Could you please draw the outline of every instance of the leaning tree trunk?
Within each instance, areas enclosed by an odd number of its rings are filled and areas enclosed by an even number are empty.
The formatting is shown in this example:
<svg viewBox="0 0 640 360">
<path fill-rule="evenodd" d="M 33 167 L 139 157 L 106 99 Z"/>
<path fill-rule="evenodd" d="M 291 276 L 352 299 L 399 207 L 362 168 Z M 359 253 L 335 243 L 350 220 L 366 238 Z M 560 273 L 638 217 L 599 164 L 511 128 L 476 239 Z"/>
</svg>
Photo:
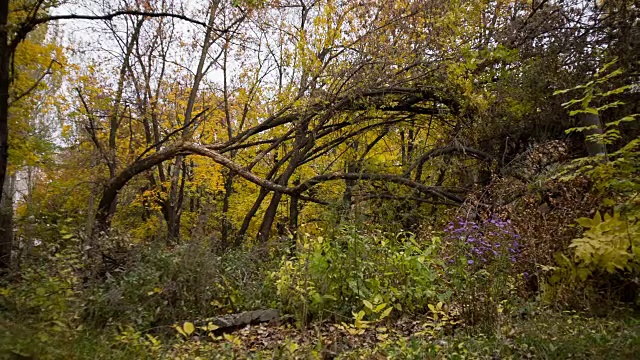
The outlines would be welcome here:
<svg viewBox="0 0 640 360">
<path fill-rule="evenodd" d="M 236 233 L 236 238 L 235 245 L 239 246 L 244 237 L 245 237 L 251 223 L 251 221 L 257 213 L 262 203 L 269 193 L 268 189 L 260 188 L 258 196 L 254 202 L 252 207 L 247 213 L 244 218 L 243 222 L 237 234 Z"/>
<path fill-rule="evenodd" d="M 313 146 L 314 142 L 312 138 L 307 134 L 309 125 L 309 119 L 303 119 L 297 131 L 296 138 L 294 144 L 293 154 L 289 163 L 283 174 L 279 178 L 278 184 L 284 187 L 286 187 L 291 177 L 299 165 L 303 157 Z M 269 238 L 271 229 L 276 217 L 278 207 L 282 198 L 282 192 L 275 192 L 266 211 L 258 233 L 258 241 L 265 243 Z"/>
<path fill-rule="evenodd" d="M 261 187 L 258 195 L 251 209 L 247 213 L 244 218 L 240 228 L 238 232 L 236 233 L 235 246 L 239 246 L 246 236 L 246 234 L 252 221 L 269 192 L 269 190 L 263 187 Z M 277 173 L 280 168 L 290 157 L 285 155 L 283 158 L 276 162 L 267 175 L 265 179 L 271 181 Z M 279 179 L 276 179 L 276 182 L 279 182 Z"/>
<path fill-rule="evenodd" d="M 266 211 L 258 233 L 258 241 L 265 243 L 269 239 L 272 226 L 275 220 L 277 213 L 277 209 L 282 198 L 282 193 L 276 192 L 273 196 Z M 286 185 L 288 178 L 279 184 L 282 185 Z"/>
</svg>

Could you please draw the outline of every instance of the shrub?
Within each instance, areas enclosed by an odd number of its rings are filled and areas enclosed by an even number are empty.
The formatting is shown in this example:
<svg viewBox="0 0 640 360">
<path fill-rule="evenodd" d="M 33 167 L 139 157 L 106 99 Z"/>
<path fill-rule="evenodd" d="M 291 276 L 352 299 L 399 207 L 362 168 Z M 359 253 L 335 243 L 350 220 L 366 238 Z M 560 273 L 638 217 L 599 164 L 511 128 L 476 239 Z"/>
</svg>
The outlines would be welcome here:
<svg viewBox="0 0 640 360">
<path fill-rule="evenodd" d="M 499 324 L 500 316 L 511 303 L 517 280 L 523 277 L 515 272 L 515 265 L 519 258 L 520 246 L 519 241 L 520 237 L 514 230 L 509 220 L 503 220 L 495 216 L 491 217 L 481 222 L 466 220 L 460 217 L 448 224 L 443 239 L 443 257 L 448 263 L 447 272 L 447 279 L 454 295 L 454 301 L 459 307 L 461 317 L 467 325 L 476 325 L 489 330 L 495 330 Z"/>
<path fill-rule="evenodd" d="M 549 280 L 546 286 L 548 300 L 558 300 L 563 296 L 575 299 L 582 297 L 587 306 L 605 299 L 639 301 L 637 275 L 640 269 L 640 202 L 638 198 L 640 171 L 640 138 L 627 138 L 622 128 L 637 121 L 640 114 L 630 114 L 611 121 L 605 121 L 602 127 L 594 126 L 567 129 L 567 133 L 591 131 L 595 133 L 586 136 L 587 141 L 597 143 L 614 151 L 574 160 L 570 165 L 564 167 L 557 177 L 563 181 L 571 181 L 578 177 L 586 177 L 593 185 L 592 191 L 602 200 L 592 205 L 595 215 L 591 218 L 581 217 L 576 220 L 583 230 L 582 234 L 572 240 L 570 247 L 574 251 L 556 255 L 558 266 L 549 266 L 545 268 L 549 273 Z M 616 96 L 631 90 L 630 84 L 610 89 L 611 80 L 623 73 L 621 68 L 611 71 L 615 59 L 598 71 L 590 82 L 571 89 L 558 91 L 562 93 L 579 90 L 583 98 L 573 99 L 563 104 L 567 108 L 577 107 L 569 115 L 592 114 L 603 117 L 610 110 L 625 104 L 621 101 L 614 101 Z M 603 219 L 597 209 L 606 210 Z M 580 295 L 588 291 L 590 296 Z"/>
<path fill-rule="evenodd" d="M 179 321 L 206 318 L 222 314 L 272 305 L 273 299 L 273 291 L 266 280 L 270 264 L 266 261 L 254 250 L 236 249 L 217 255 L 213 253 L 208 242 L 195 240 L 173 248 L 139 246 L 132 249 L 123 265 L 108 275 L 106 280 L 94 284 L 86 307 L 87 311 L 85 315 L 93 324 L 100 326 L 112 323 L 130 325 L 143 329 L 159 326 L 167 326 Z"/>
<path fill-rule="evenodd" d="M 286 311 L 293 313 L 300 322 L 304 323 L 313 318 L 350 318 L 352 313 L 362 309 L 363 300 L 376 305 L 387 304 L 400 311 L 411 313 L 426 312 L 428 303 L 432 303 L 437 299 L 446 301 L 447 295 L 439 287 L 443 264 L 439 257 L 439 239 L 435 238 L 430 241 L 421 243 L 411 234 L 403 233 L 394 236 L 377 231 L 362 232 L 350 227 L 342 227 L 333 238 L 314 237 L 304 236 L 299 239 L 295 256 L 282 258 L 279 269 L 272 274 L 282 308 Z"/>
</svg>

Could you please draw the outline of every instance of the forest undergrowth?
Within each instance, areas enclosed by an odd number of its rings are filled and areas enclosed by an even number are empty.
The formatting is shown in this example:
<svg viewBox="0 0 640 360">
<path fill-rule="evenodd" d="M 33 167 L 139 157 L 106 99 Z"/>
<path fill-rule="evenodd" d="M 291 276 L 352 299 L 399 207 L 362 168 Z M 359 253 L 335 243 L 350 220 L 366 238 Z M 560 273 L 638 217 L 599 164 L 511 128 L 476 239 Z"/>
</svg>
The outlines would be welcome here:
<svg viewBox="0 0 640 360">
<path fill-rule="evenodd" d="M 602 286 L 602 280 L 594 277 L 582 283 L 565 278 L 551 282 L 552 275 L 528 266 L 522 260 L 527 251 L 527 239 L 516 235 L 517 222 L 492 219 L 479 223 L 456 218 L 440 231 L 425 230 L 424 235 L 388 234 L 378 230 L 363 231 L 351 226 L 324 237 L 301 236 L 292 256 L 290 247 L 272 244 L 268 253 L 259 248 L 230 251 L 214 256 L 206 243 L 195 242 L 171 249 L 140 247 L 129 252 L 129 257 L 99 280 L 87 281 L 81 277 L 84 271 L 80 253 L 73 248 L 73 238 L 68 249 L 42 254 L 39 261 L 22 265 L 24 270 L 2 292 L 2 315 L 0 319 L 0 348 L 5 359 L 106 358 L 222 359 L 227 358 L 353 359 L 496 358 L 607 358 L 633 359 L 640 348 L 640 321 L 635 304 L 620 302 L 620 294 Z M 269 323 L 252 325 L 221 334 L 207 319 L 224 314 L 264 308 L 278 308 L 283 316 Z M 454 241 L 464 235 L 466 242 Z"/>
<path fill-rule="evenodd" d="M 450 221 L 425 226 L 414 232 L 387 232 L 380 226 L 354 218 L 346 225 L 331 227 L 322 236 L 303 234 L 225 251 L 212 248 L 211 242 L 195 240 L 171 247 L 132 244 L 124 235 L 113 235 L 111 256 L 100 276 L 86 277 L 91 271 L 83 258 L 81 233 L 62 232 L 65 246 L 39 247 L 1 290 L 0 348 L 5 359 L 118 358 L 222 359 L 226 358 L 355 359 L 403 359 L 548 358 L 633 359 L 640 348 L 640 319 L 638 312 L 638 225 L 632 218 L 592 212 L 591 204 L 601 196 L 590 177 L 610 164 L 603 163 L 579 176 L 546 180 L 542 186 L 496 181 L 495 194 L 524 191 L 516 202 L 478 220 L 466 216 L 478 203 L 449 213 Z M 209 320 L 224 314 L 267 308 L 279 309 L 280 319 L 222 332 Z M 544 193 L 555 193 L 553 208 L 543 219 L 530 205 Z M 616 209 L 628 208 L 633 215 L 638 209 L 635 197 L 622 198 Z M 625 176 L 624 169 L 614 168 L 617 178 Z"/>
</svg>

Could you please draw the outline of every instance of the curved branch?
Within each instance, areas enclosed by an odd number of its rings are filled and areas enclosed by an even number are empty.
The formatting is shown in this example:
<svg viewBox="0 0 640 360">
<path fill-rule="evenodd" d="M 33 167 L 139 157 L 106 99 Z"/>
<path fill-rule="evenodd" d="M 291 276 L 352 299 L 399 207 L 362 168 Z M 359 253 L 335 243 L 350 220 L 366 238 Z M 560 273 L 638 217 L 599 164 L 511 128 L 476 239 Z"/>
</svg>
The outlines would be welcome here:
<svg viewBox="0 0 640 360">
<path fill-rule="evenodd" d="M 240 177 L 268 190 L 278 192 L 297 197 L 303 200 L 327 205 L 327 202 L 307 196 L 302 195 L 293 188 L 289 188 L 261 178 L 219 153 L 203 146 L 191 143 L 179 143 L 172 146 L 167 147 L 158 152 L 150 155 L 131 164 L 123 170 L 116 176 L 109 180 L 104 189 L 95 218 L 94 235 L 107 230 L 109 226 L 109 208 L 120 190 L 135 176 L 179 155 L 198 155 L 210 158 L 217 163 L 229 169 Z"/>
<path fill-rule="evenodd" d="M 353 200 L 354 203 L 364 202 L 375 199 L 401 200 L 402 201 L 413 201 L 431 204 L 434 205 L 439 205 L 456 206 L 461 204 L 450 201 L 436 200 L 429 198 L 424 198 L 412 196 L 398 196 L 391 194 L 368 194 L 361 196 L 355 196 Z"/>
<path fill-rule="evenodd" d="M 322 182 L 347 179 L 352 180 L 381 181 L 396 183 L 415 189 L 423 193 L 450 203 L 454 205 L 463 203 L 464 199 L 439 187 L 428 186 L 397 175 L 385 174 L 357 173 L 332 173 L 315 176 L 294 187 L 289 187 L 261 178 L 218 152 L 197 144 L 183 142 L 167 147 L 158 152 L 150 155 L 131 164 L 108 182 L 103 191 L 102 197 L 98 205 L 98 210 L 95 218 L 94 235 L 107 230 L 109 225 L 109 208 L 120 190 L 135 176 L 179 155 L 198 155 L 207 157 L 230 170 L 242 178 L 270 191 L 277 192 L 301 199 L 327 205 L 327 202 L 301 194 Z"/>
<path fill-rule="evenodd" d="M 197 114 L 189 121 L 184 125 L 172 131 L 157 142 L 147 147 L 136 159 L 137 162 L 144 157 L 147 153 L 155 148 L 157 148 L 164 143 L 169 140 L 172 136 L 181 131 L 187 128 L 199 119 L 202 115 L 210 109 L 206 108 Z"/>
<path fill-rule="evenodd" d="M 412 171 L 418 167 L 423 165 L 426 161 L 432 158 L 455 152 L 459 152 L 465 154 L 469 154 L 475 157 L 487 160 L 491 160 L 495 158 L 488 153 L 472 148 L 457 144 L 451 146 L 435 149 L 429 151 L 423 155 L 415 162 L 404 172 L 403 176 L 408 176 Z"/>
<path fill-rule="evenodd" d="M 457 114 L 459 110 L 459 104 L 453 99 L 444 98 L 429 88 L 421 88 L 385 87 L 358 91 L 354 93 L 347 93 L 329 102 L 324 99 L 319 99 L 300 109 L 296 108 L 293 102 L 273 114 L 257 125 L 242 132 L 222 144 L 210 144 L 208 148 L 225 152 L 230 148 L 242 143 L 250 137 L 282 125 L 294 122 L 298 120 L 312 118 L 317 116 L 321 117 L 320 123 L 324 124 L 329 118 L 340 112 L 365 111 L 375 109 L 390 113 L 399 113 L 436 115 L 441 114 L 444 110 L 436 106 L 427 108 L 416 105 L 425 101 L 435 101 L 447 107 L 451 113 Z M 394 95 L 404 97 L 404 99 L 396 99 L 397 103 L 393 105 L 384 102 L 386 96 Z M 346 123 L 342 125 L 332 125 L 344 128 L 352 123 Z M 297 101 L 300 97 L 293 99 Z"/>
<path fill-rule="evenodd" d="M 294 192 L 295 193 L 299 194 L 306 191 L 322 182 L 338 180 L 355 180 L 378 181 L 383 181 L 395 183 L 415 189 L 423 193 L 439 198 L 452 201 L 457 204 L 463 203 L 464 199 L 456 195 L 443 190 L 438 187 L 427 186 L 403 177 L 397 175 L 385 174 L 359 173 L 350 173 L 336 172 L 313 177 L 293 188 Z"/>
</svg>

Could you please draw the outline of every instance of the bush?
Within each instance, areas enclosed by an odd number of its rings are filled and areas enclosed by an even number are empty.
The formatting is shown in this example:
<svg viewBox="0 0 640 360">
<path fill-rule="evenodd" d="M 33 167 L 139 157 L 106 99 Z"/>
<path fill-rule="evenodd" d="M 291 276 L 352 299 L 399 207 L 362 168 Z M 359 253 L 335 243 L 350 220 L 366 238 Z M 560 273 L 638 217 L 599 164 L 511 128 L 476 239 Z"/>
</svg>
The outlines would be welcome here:
<svg viewBox="0 0 640 360">
<path fill-rule="evenodd" d="M 517 274 L 516 269 L 516 264 L 519 258 L 520 248 L 520 236 L 514 231 L 510 220 L 503 220 L 493 216 L 481 222 L 470 221 L 459 217 L 445 228 L 446 234 L 443 238 L 443 257 L 448 263 L 446 278 L 452 291 L 455 295 L 454 300 L 459 309 L 462 320 L 468 325 L 475 325 L 490 331 L 496 330 L 499 326 L 500 317 L 510 306 L 514 305 L 516 282 L 529 274 Z"/>
<path fill-rule="evenodd" d="M 297 243 L 297 254 L 292 257 L 282 257 L 279 269 L 271 274 L 276 285 L 281 308 L 294 314 L 302 324 L 312 319 L 338 318 L 351 317 L 351 313 L 362 309 L 364 300 L 374 305 L 387 304 L 400 311 L 411 313 L 427 312 L 427 304 L 446 300 L 449 295 L 441 290 L 439 276 L 442 272 L 443 262 L 438 258 L 439 248 L 439 238 L 434 238 L 426 242 L 419 242 L 412 234 L 402 233 L 395 236 L 377 231 L 362 232 L 350 227 L 340 228 L 335 237 L 330 238 L 302 236 Z"/>
<path fill-rule="evenodd" d="M 113 323 L 133 326 L 139 329 L 170 325 L 179 321 L 207 318 L 223 314 L 273 305 L 274 291 L 266 280 L 271 265 L 256 250 L 235 249 L 219 255 L 214 254 L 208 242 L 195 240 L 173 248 L 139 246 L 132 249 L 123 265 L 108 275 L 106 281 L 96 283 L 92 288 L 86 308 L 85 317 L 95 325 L 100 326 Z"/>
<path fill-rule="evenodd" d="M 0 358 L 17 359 L 29 358 L 46 359 L 60 359 L 64 358 L 85 359 L 109 358 L 114 359 L 147 358 L 148 351 L 138 351 L 132 347 L 120 346 L 114 341 L 114 333 L 110 331 L 97 333 L 85 327 L 81 320 L 81 313 L 84 306 L 81 276 L 83 270 L 80 253 L 75 246 L 68 246 L 58 252 L 51 251 L 58 246 L 42 245 L 38 252 L 40 256 L 24 260 L 20 273 L 11 274 L 11 281 L 6 287 L 0 287 Z M 73 245 L 78 240 L 70 237 L 64 240 Z"/>
<path fill-rule="evenodd" d="M 575 160 L 569 165 L 564 167 L 558 176 L 560 180 L 571 181 L 579 177 L 586 177 L 593 185 L 592 191 L 601 200 L 591 206 L 596 215 L 576 219 L 583 233 L 572 240 L 569 251 L 556 255 L 557 265 L 544 268 L 549 272 L 548 281 L 545 287 L 548 300 L 561 300 L 582 298 L 587 301 L 573 301 L 581 305 L 590 306 L 604 300 L 625 300 L 640 303 L 637 276 L 640 270 L 640 203 L 638 199 L 640 171 L 640 138 L 629 138 L 624 133 L 624 127 L 634 123 L 640 118 L 640 114 L 630 114 L 611 121 L 604 121 L 601 127 L 596 126 L 572 128 L 566 132 L 594 132 L 585 137 L 588 142 L 595 143 L 610 151 Z M 620 68 L 610 71 L 616 60 L 606 64 L 596 73 L 592 81 L 574 88 L 556 92 L 563 93 L 581 90 L 583 98 L 570 100 L 563 105 L 567 108 L 575 108 L 570 114 L 592 114 L 607 119 L 608 110 L 621 106 L 623 102 L 610 97 L 629 91 L 633 86 L 625 85 L 611 90 L 610 82 L 624 71 Z M 604 218 L 598 210 L 604 210 Z M 583 296 L 584 292 L 589 292 L 589 296 Z"/>
</svg>

